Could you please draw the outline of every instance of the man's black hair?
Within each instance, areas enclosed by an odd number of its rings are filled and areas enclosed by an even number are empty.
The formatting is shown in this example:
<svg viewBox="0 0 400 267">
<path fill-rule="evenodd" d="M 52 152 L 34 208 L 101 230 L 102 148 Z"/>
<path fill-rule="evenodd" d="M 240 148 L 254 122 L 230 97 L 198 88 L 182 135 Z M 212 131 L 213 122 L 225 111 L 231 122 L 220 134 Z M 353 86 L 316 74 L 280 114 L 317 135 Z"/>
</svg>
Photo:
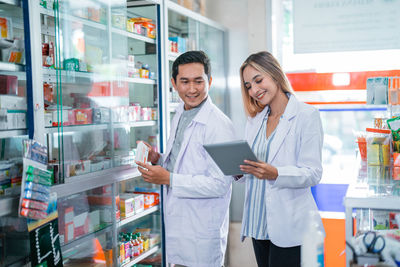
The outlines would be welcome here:
<svg viewBox="0 0 400 267">
<path fill-rule="evenodd" d="M 175 82 L 178 74 L 179 66 L 182 65 L 192 63 L 199 63 L 203 64 L 204 68 L 204 71 L 208 78 L 208 80 L 210 80 L 211 74 L 211 68 L 210 61 L 207 55 L 202 51 L 189 51 L 180 55 L 174 62 L 172 68 L 172 76 Z"/>
</svg>

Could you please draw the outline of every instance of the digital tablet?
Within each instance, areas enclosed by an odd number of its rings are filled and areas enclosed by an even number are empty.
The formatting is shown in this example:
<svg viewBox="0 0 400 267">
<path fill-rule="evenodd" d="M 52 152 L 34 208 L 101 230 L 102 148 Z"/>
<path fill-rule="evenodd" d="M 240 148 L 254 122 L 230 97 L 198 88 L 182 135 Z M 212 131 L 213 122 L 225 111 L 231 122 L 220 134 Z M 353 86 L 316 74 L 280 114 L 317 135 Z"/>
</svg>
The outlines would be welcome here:
<svg viewBox="0 0 400 267">
<path fill-rule="evenodd" d="M 243 165 L 245 159 L 254 161 L 258 161 L 257 157 L 256 157 L 246 141 L 242 140 L 237 141 L 211 144 L 202 145 L 205 149 L 224 174 L 225 175 L 238 175 L 245 174 L 240 169 L 239 165 Z"/>
</svg>

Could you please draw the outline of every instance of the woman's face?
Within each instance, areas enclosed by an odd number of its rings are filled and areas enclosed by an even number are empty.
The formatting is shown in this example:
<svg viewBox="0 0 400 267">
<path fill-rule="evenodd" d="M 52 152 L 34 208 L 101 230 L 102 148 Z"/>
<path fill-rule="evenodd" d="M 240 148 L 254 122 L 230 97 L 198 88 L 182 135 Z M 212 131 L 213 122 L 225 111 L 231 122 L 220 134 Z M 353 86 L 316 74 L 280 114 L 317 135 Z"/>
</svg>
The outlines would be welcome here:
<svg viewBox="0 0 400 267">
<path fill-rule="evenodd" d="M 276 84 L 269 75 L 260 72 L 251 66 L 247 66 L 243 71 L 243 80 L 245 89 L 247 89 L 249 94 L 252 98 L 260 103 L 265 106 L 270 104 L 276 95 L 279 89 Z"/>
</svg>

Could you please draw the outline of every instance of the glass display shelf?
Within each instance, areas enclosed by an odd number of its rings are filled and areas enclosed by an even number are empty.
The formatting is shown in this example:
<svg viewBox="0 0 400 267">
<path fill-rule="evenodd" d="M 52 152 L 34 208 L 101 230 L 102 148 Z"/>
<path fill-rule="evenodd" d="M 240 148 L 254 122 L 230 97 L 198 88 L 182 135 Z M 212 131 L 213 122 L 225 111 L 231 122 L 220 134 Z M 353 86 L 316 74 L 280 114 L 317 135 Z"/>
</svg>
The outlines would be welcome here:
<svg viewBox="0 0 400 267">
<path fill-rule="evenodd" d="M 400 180 L 377 178 L 367 174 L 367 162 L 356 159 L 360 167 L 356 170 L 357 174 L 356 179 L 349 186 L 344 201 L 345 207 L 350 209 L 352 208 L 391 209 L 400 209 Z"/>
<path fill-rule="evenodd" d="M 80 23 L 80 24 L 94 28 L 102 30 L 106 30 L 107 25 L 98 22 L 72 15 L 63 13 L 62 11 L 57 11 L 60 13 L 59 15 L 61 19 L 67 20 L 70 22 Z M 53 17 L 56 15 L 54 10 L 51 8 L 47 8 L 41 7 L 40 6 L 39 11 L 41 14 Z"/>
<path fill-rule="evenodd" d="M 147 251 L 146 251 L 142 254 L 139 256 L 135 257 L 130 261 L 132 262 L 127 263 L 122 265 L 122 267 L 129 267 L 133 266 L 143 260 L 155 253 L 161 248 L 159 247 L 161 246 L 157 245 L 151 248 Z"/>
<path fill-rule="evenodd" d="M 156 40 L 145 36 L 130 32 L 116 28 L 112 28 L 112 32 L 130 38 L 138 40 L 149 43 L 154 44 L 156 43 Z"/>
<path fill-rule="evenodd" d="M 72 241 L 65 244 L 62 243 L 60 244 L 62 248 L 63 252 L 66 251 L 79 247 L 81 244 L 89 242 L 95 238 L 101 235 L 103 235 L 107 232 L 111 232 L 112 230 L 112 225 L 106 225 L 91 233 L 80 237 Z"/>
<path fill-rule="evenodd" d="M 10 5 L 19 6 L 21 5 L 21 0 L 0 0 L 0 4 L 6 4 Z"/>
<path fill-rule="evenodd" d="M 391 236 L 398 235 L 393 232 L 398 230 L 392 223 L 395 221 L 394 216 L 400 212 L 400 181 L 387 177 L 376 177 L 367 173 L 367 163 L 358 157 L 356 161 L 359 167 L 355 169 L 355 179 L 349 186 L 343 201 L 345 208 L 345 235 L 346 241 L 352 240 L 354 236 L 358 236 L 369 231 L 378 231 L 380 235 L 385 236 L 388 251 L 398 246 L 396 242 L 392 243 Z M 348 267 L 352 257 L 352 250 L 347 246 L 346 249 L 346 263 Z"/>
<path fill-rule="evenodd" d="M 46 132 L 49 133 L 56 133 L 60 131 L 65 132 L 71 132 L 82 131 L 86 129 L 86 130 L 90 128 L 90 130 L 102 130 L 109 129 L 110 125 L 111 124 L 87 124 L 85 125 L 78 125 L 57 127 L 46 127 Z M 127 128 L 142 127 L 155 126 L 157 122 L 158 121 L 138 121 L 134 122 L 118 123 L 113 123 L 113 127 L 116 128 L 124 128 L 129 127 Z"/>
<path fill-rule="evenodd" d="M 148 215 L 157 211 L 159 211 L 160 207 L 157 205 L 158 206 L 151 207 L 139 213 L 123 219 L 119 222 L 118 222 L 117 226 L 120 227 L 124 226 L 125 225 L 135 221 L 147 215 Z"/>
<path fill-rule="evenodd" d="M 0 62 L 0 70 L 1 72 L 5 71 L 12 72 L 25 72 L 25 66 L 20 64 L 4 62 Z"/>
</svg>

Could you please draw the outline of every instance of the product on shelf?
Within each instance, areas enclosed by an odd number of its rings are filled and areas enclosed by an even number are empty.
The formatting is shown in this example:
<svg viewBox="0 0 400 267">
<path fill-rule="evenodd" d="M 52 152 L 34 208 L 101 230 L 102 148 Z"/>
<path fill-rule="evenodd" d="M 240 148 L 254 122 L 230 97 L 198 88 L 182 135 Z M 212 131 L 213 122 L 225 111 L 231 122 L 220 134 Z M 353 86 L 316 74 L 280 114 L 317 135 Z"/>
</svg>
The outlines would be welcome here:
<svg viewBox="0 0 400 267">
<path fill-rule="evenodd" d="M 26 122 L 26 111 L 22 110 L 14 110 L 0 109 L 0 130 L 4 130 L 9 129 L 9 130 L 14 129 L 23 129 L 27 127 Z"/>
<path fill-rule="evenodd" d="M 44 82 L 43 86 L 44 100 L 50 103 L 53 103 L 54 95 L 54 91 L 53 84 Z"/>
<path fill-rule="evenodd" d="M 169 40 L 172 41 L 172 48 L 171 52 L 176 52 L 183 53 L 187 51 L 187 49 L 186 45 L 187 39 L 177 36 L 173 37 L 169 37 Z M 176 49 L 175 47 L 176 45 Z"/>
<path fill-rule="evenodd" d="M 7 75 L 0 75 L 0 94 L 15 95 L 17 96 L 18 94 L 18 78 L 17 76 Z"/>
<path fill-rule="evenodd" d="M 54 1 L 55 0 L 40 0 L 39 4 L 45 8 L 48 9 L 52 10 L 53 9 Z"/>
<path fill-rule="evenodd" d="M 54 43 L 52 42 L 48 42 L 50 43 L 42 43 L 42 62 L 43 66 L 48 67 L 54 67 L 55 60 L 54 59 Z"/>
<path fill-rule="evenodd" d="M 400 77 L 389 77 L 388 85 L 389 95 L 389 104 L 394 105 L 399 105 L 400 103 Z"/>
<path fill-rule="evenodd" d="M 12 40 L 13 38 L 12 26 L 12 22 L 11 18 L 4 17 L 0 17 L 0 37 L 4 39 L 7 39 Z"/>
<path fill-rule="evenodd" d="M 126 194 L 122 194 L 124 195 L 120 195 L 120 208 L 121 216 L 126 218 L 135 214 L 134 203 L 134 199 L 132 195 Z"/>
<path fill-rule="evenodd" d="M 23 64 L 24 62 L 24 40 L 16 39 L 14 39 L 8 48 L 1 49 L 1 53 L 2 61 L 10 62 L 12 63 Z"/>
<path fill-rule="evenodd" d="M 113 12 L 111 16 L 112 23 L 112 27 L 113 26 L 120 29 L 125 29 L 127 24 L 126 21 L 126 17 L 125 13 L 121 12 L 122 13 Z"/>
<path fill-rule="evenodd" d="M 367 139 L 366 137 L 367 145 L 367 152 L 368 174 L 368 178 L 380 180 L 381 179 L 390 178 L 390 160 L 391 150 L 390 152 L 391 141 L 390 130 L 383 129 L 367 128 Z"/>
<path fill-rule="evenodd" d="M 385 105 L 388 104 L 388 77 L 375 77 L 371 78 L 368 78 L 366 84 L 367 88 L 367 104 Z"/>
<path fill-rule="evenodd" d="M 134 25 L 141 25 L 142 29 L 144 29 L 143 34 L 144 35 L 150 38 L 156 38 L 156 29 L 155 24 L 151 23 L 152 20 L 147 18 L 140 17 L 136 18 L 132 18 L 128 20 L 131 24 L 133 21 Z M 130 27 L 131 29 L 131 26 Z"/>
</svg>

